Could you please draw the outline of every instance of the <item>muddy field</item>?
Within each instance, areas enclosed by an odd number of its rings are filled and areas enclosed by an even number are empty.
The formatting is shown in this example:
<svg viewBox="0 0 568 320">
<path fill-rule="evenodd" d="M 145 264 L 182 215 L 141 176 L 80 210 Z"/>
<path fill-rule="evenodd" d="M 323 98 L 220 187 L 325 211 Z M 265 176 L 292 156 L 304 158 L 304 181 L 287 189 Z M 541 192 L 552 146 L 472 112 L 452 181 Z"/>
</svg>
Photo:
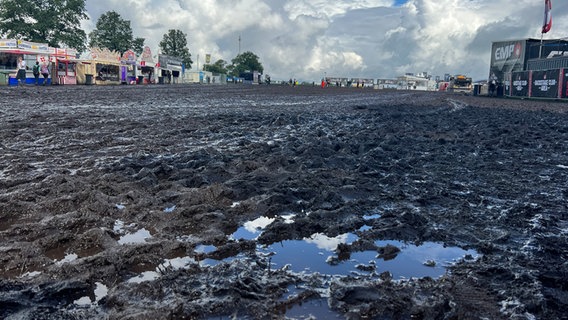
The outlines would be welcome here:
<svg viewBox="0 0 568 320">
<path fill-rule="evenodd" d="M 431 93 L 381 91 L 365 89 L 271 86 L 177 86 L 53 87 L 0 88 L 0 319 L 568 319 L 568 117 L 566 104 Z M 437 254 L 452 249 L 455 255 L 447 259 Z"/>
</svg>

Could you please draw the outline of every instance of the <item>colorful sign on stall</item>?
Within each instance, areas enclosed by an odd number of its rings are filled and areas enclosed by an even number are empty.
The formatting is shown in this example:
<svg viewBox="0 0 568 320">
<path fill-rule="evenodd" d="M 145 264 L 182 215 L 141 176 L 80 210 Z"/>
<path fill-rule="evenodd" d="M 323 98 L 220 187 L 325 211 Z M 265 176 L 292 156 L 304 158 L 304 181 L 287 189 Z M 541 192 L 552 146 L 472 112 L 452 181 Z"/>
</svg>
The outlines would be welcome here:
<svg viewBox="0 0 568 320">
<path fill-rule="evenodd" d="M 102 48 L 94 47 L 95 48 L 91 48 L 90 53 L 92 60 L 100 61 L 104 61 L 116 63 L 120 63 L 120 59 L 121 57 L 120 53 L 119 53 L 115 51 L 110 51 L 110 50 L 106 48 Z"/>
<path fill-rule="evenodd" d="M 49 48 L 48 44 L 37 43 L 20 40 L 18 40 L 17 43 L 18 49 L 23 50 L 25 50 L 29 52 L 38 53 L 44 53 L 46 54 L 50 52 L 50 48 Z"/>
<path fill-rule="evenodd" d="M 136 53 L 132 50 L 127 50 L 123 55 L 121 59 L 121 63 L 126 64 L 135 64 L 136 62 Z"/>
<path fill-rule="evenodd" d="M 0 49 L 17 49 L 18 45 L 18 44 L 17 40 L 9 39 L 0 39 Z"/>
<path fill-rule="evenodd" d="M 144 66 L 149 65 L 153 65 L 154 63 L 151 50 L 148 46 L 145 46 L 142 53 L 140 57 L 140 65 Z"/>
</svg>

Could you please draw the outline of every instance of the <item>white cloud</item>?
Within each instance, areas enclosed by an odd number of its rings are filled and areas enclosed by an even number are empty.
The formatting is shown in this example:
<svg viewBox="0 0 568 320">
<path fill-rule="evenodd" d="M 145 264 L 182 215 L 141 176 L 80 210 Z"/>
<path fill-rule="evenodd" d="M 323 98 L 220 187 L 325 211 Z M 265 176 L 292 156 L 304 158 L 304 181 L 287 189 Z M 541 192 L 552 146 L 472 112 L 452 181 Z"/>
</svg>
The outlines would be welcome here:
<svg viewBox="0 0 568 320">
<path fill-rule="evenodd" d="M 101 14 L 112 9 L 125 19 L 130 20 L 135 36 L 146 37 L 146 43 L 156 52 L 163 35 L 170 29 L 180 29 L 188 35 L 188 45 L 194 61 L 200 56 L 200 66 L 206 53 L 212 53 L 212 60 L 223 59 L 229 62 L 239 51 L 239 35 L 241 52 L 250 51 L 258 55 L 267 73 L 274 79 L 287 79 L 291 77 L 308 81 L 317 81 L 325 74 L 332 76 L 376 78 L 394 77 L 407 72 L 427 72 L 434 75 L 465 73 L 482 80 L 488 76 L 491 41 L 533 37 L 539 39 L 544 7 L 543 1 L 525 0 L 409 0 L 403 6 L 395 6 L 395 0 L 339 0 L 335 1 L 317 0 L 87 0 L 87 10 L 92 20 L 83 22 L 82 27 L 89 33 Z M 544 37 L 549 38 L 566 37 L 568 8 L 567 2 L 553 0 L 553 29 Z"/>
</svg>

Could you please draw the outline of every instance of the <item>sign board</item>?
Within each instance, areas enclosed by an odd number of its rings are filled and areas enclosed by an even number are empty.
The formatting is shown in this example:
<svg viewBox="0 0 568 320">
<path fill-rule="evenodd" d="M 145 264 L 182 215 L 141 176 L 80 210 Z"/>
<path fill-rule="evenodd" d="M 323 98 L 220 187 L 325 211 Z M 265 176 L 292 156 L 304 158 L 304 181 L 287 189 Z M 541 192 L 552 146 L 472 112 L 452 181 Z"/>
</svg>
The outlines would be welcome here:
<svg viewBox="0 0 568 320">
<path fill-rule="evenodd" d="M 159 55 L 158 60 L 159 58 L 159 64 L 160 68 L 172 70 L 180 70 L 181 72 L 182 68 L 183 62 L 181 58 L 165 55 Z"/>
<path fill-rule="evenodd" d="M 120 53 L 119 53 L 115 51 L 110 51 L 109 49 L 105 48 L 101 49 L 101 48 L 94 47 L 93 49 L 92 47 L 90 51 L 91 59 L 97 61 L 115 63 L 120 63 Z"/>
<path fill-rule="evenodd" d="M 9 39 L 0 39 L 0 48 L 3 49 L 17 49 L 18 44 L 17 40 Z"/>
<path fill-rule="evenodd" d="M 18 45 L 18 49 L 25 50 L 29 52 L 40 53 L 49 53 L 50 50 L 48 45 L 47 44 L 37 43 L 20 40 L 17 41 Z"/>
<path fill-rule="evenodd" d="M 127 50 L 123 55 L 122 54 L 121 63 L 126 64 L 135 64 L 136 62 L 136 53 L 132 50 Z"/>
<path fill-rule="evenodd" d="M 518 40 L 516 41 L 511 41 L 493 42 L 491 53 L 490 78 L 494 76 L 496 77 L 498 82 L 503 83 L 505 74 L 510 72 L 523 71 L 524 69 L 526 46 L 526 40 Z"/>
<path fill-rule="evenodd" d="M 554 98 L 558 98 L 559 78 L 559 71 L 561 70 L 555 69 L 557 70 L 537 71 L 532 71 L 531 84 L 531 89 L 530 96 L 533 97 Z"/>
<path fill-rule="evenodd" d="M 512 73 L 511 95 L 518 97 L 528 97 L 529 93 L 529 85 L 530 81 L 529 76 L 529 71 L 524 71 L 522 72 L 516 72 Z"/>
<path fill-rule="evenodd" d="M 140 57 L 140 65 L 144 66 L 149 65 L 153 65 L 154 63 L 154 58 L 153 60 L 151 49 L 147 46 L 145 46 L 142 53 Z"/>
</svg>

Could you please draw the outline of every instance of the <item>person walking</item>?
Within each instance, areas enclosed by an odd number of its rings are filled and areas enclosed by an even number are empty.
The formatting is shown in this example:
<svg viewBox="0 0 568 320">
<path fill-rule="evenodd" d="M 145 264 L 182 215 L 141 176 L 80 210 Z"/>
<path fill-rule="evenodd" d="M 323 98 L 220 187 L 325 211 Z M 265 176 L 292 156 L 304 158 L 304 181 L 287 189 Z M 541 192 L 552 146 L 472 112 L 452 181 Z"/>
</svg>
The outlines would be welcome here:
<svg viewBox="0 0 568 320">
<path fill-rule="evenodd" d="M 18 69 L 16 78 L 19 84 L 25 84 L 26 80 L 26 63 L 24 59 L 20 56 L 18 59 L 18 63 L 17 65 Z"/>
<path fill-rule="evenodd" d="M 32 67 L 32 71 L 34 76 L 35 81 L 35 85 L 39 85 L 40 68 L 39 61 L 36 61 L 36 64 Z"/>
<path fill-rule="evenodd" d="M 41 74 L 42 74 L 44 79 L 43 84 L 43 86 L 46 86 L 48 81 L 49 73 L 48 63 L 46 62 L 44 62 L 41 67 Z"/>
</svg>

